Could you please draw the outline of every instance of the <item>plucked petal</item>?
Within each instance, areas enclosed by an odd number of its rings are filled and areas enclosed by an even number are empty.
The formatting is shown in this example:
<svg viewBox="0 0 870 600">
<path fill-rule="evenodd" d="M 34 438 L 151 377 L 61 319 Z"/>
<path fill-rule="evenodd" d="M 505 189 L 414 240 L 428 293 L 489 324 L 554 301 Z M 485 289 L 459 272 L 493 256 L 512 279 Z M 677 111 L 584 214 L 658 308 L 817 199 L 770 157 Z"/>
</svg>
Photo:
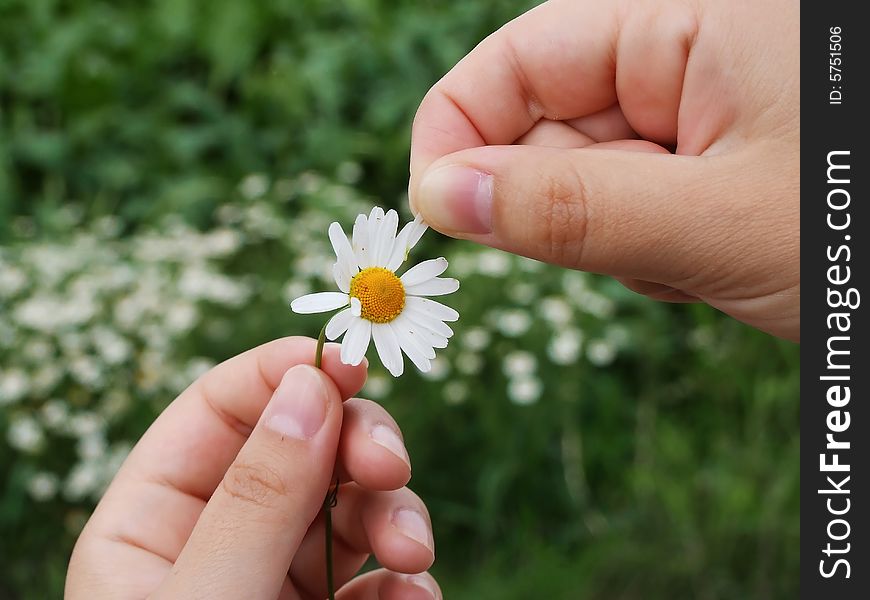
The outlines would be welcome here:
<svg viewBox="0 0 870 600">
<path fill-rule="evenodd" d="M 435 259 L 427 260 L 420 263 L 409 269 L 400 278 L 405 288 L 425 282 L 442 274 L 448 268 L 448 262 L 446 258 L 441 257 Z"/>
<path fill-rule="evenodd" d="M 460 317 L 457 311 L 436 301 L 425 298 L 410 296 L 406 300 L 406 307 L 419 311 L 433 318 L 445 321 L 455 321 Z"/>
<path fill-rule="evenodd" d="M 450 294 L 459 289 L 459 280 L 452 278 L 444 278 L 436 277 L 424 282 L 405 288 L 407 294 L 415 296 L 436 296 Z"/>
<path fill-rule="evenodd" d="M 414 247 L 428 228 L 428 225 L 423 221 L 422 217 L 419 213 L 410 224 L 412 226 L 409 234 L 408 245 L 408 251 Z"/>
<path fill-rule="evenodd" d="M 354 366 L 360 364 L 365 355 L 367 349 L 371 338 L 371 322 L 367 320 L 358 318 L 353 318 L 341 345 L 341 352 L 340 354 L 342 363 Z"/>
<path fill-rule="evenodd" d="M 356 317 L 360 317 L 361 313 L 362 305 L 359 299 L 355 297 L 351 297 L 350 302 L 350 308 L 352 315 Z"/>
<path fill-rule="evenodd" d="M 397 235 L 390 257 L 385 266 L 388 269 L 395 272 L 407 258 L 407 242 L 410 232 L 410 227 L 413 223 L 407 223 Z"/>
<path fill-rule="evenodd" d="M 404 365 L 399 343 L 395 333 L 390 323 L 374 323 L 372 326 L 372 336 L 375 343 L 376 349 L 383 364 L 394 377 L 400 376 L 403 372 Z"/>
<path fill-rule="evenodd" d="M 347 331 L 354 317 L 350 309 L 346 309 L 337 313 L 331 318 L 326 327 L 325 336 L 331 341 L 335 340 Z"/>
<path fill-rule="evenodd" d="M 428 227 L 423 221 L 421 216 L 417 215 L 414 220 L 406 224 L 397 236 L 397 239 L 387 265 L 390 270 L 396 271 L 407 258 L 410 251 L 420 239 Z"/>
<path fill-rule="evenodd" d="M 346 293 L 334 292 L 320 292 L 309 294 L 296 299 L 291 302 L 291 309 L 298 314 L 308 314 L 326 312 L 338 309 L 348 305 L 349 301 L 349 297 Z"/>
</svg>

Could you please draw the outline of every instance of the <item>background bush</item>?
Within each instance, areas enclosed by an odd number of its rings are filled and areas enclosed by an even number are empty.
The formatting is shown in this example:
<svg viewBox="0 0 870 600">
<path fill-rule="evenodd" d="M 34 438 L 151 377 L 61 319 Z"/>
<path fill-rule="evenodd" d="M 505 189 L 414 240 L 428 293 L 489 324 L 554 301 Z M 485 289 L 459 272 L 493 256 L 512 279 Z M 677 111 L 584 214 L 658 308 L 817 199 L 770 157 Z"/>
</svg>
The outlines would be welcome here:
<svg viewBox="0 0 870 600">
<path fill-rule="evenodd" d="M 409 130 L 414 110 L 429 86 L 485 35 L 529 6 L 527 2 L 484 0 L 458 3 L 363 0 L 330 3 L 311 0 L 192 0 L 120 1 L 0 0 L 0 490 L 0 598 L 59 597 L 70 547 L 104 485 L 135 440 L 172 397 L 208 366 L 263 341 L 291 333 L 316 334 L 321 321 L 290 314 L 287 299 L 324 284 L 330 262 L 325 226 L 337 218 L 349 229 L 353 215 L 375 203 L 404 208 Z M 431 508 L 439 546 L 435 570 L 449 598 L 793 598 L 798 589 L 798 358 L 795 346 L 768 338 L 701 306 L 666 306 L 638 297 L 606 278 L 561 270 L 429 234 L 417 256 L 446 254 L 463 288 L 448 301 L 462 313 L 454 340 L 425 381 L 415 371 L 396 381 L 375 367 L 365 393 L 389 407 L 403 428 L 414 462 L 414 486 Z"/>
</svg>

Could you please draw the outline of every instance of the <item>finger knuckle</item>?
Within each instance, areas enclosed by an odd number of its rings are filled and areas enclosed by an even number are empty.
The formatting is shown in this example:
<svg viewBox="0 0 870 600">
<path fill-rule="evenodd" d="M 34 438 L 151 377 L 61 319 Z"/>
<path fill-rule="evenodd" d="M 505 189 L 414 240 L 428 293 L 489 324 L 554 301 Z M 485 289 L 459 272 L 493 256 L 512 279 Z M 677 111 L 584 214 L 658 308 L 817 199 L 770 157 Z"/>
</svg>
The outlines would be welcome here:
<svg viewBox="0 0 870 600">
<path fill-rule="evenodd" d="M 278 471 L 266 464 L 249 462 L 251 463 L 237 463 L 230 467 L 225 476 L 222 483 L 223 489 L 229 496 L 241 502 L 258 507 L 271 507 L 275 505 L 277 500 L 288 494 L 288 488 L 284 479 Z"/>
<path fill-rule="evenodd" d="M 587 188 L 583 178 L 572 168 L 549 169 L 542 175 L 540 189 L 543 197 L 538 204 L 540 211 L 538 219 L 541 224 L 537 231 L 538 238 L 535 242 L 552 262 L 565 266 L 581 266 L 583 250 L 587 230 L 588 216 Z"/>
</svg>

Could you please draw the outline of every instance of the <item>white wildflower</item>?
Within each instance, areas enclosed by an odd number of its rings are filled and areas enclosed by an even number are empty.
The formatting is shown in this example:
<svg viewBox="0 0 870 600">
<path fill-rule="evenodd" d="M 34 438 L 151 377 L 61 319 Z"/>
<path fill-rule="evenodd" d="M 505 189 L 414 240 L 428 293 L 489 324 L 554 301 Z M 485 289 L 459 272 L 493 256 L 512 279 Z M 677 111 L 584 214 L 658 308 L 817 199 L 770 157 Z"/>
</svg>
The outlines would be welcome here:
<svg viewBox="0 0 870 600">
<path fill-rule="evenodd" d="M 24 371 L 18 368 L 14 368 L 6 371 L 0 372 L 0 406 L 12 404 L 22 399 L 30 390 L 30 386 L 28 377 Z"/>
<path fill-rule="evenodd" d="M 469 394 L 469 390 L 467 384 L 461 381 L 450 381 L 444 385 L 443 391 L 445 402 L 449 405 L 457 405 L 465 402 Z"/>
<path fill-rule="evenodd" d="M 489 249 L 478 252 L 476 259 L 476 270 L 481 274 L 493 277 L 502 277 L 509 273 L 511 266 L 511 261 L 509 255 L 504 252 L 493 249 Z"/>
<path fill-rule="evenodd" d="M 44 403 L 40 410 L 41 420 L 44 426 L 50 429 L 55 430 L 59 429 L 66 425 L 69 414 L 67 404 L 61 400 L 53 399 Z"/>
<path fill-rule="evenodd" d="M 604 339 L 597 339 L 589 342 L 586 353 L 587 357 L 592 364 L 601 367 L 606 366 L 612 363 L 616 356 L 616 348 L 614 344 L 608 340 Z"/>
<path fill-rule="evenodd" d="M 569 304 L 563 298 L 557 297 L 549 297 L 542 300 L 539 305 L 542 317 L 550 323 L 555 326 L 559 327 L 567 325 L 573 320 L 573 310 Z"/>
<path fill-rule="evenodd" d="M 58 477 L 52 473 L 46 472 L 38 472 L 31 477 L 27 484 L 27 488 L 28 492 L 33 499 L 39 502 L 43 502 L 53 499 L 57 493 L 59 485 Z"/>
<path fill-rule="evenodd" d="M 265 174 L 259 173 L 254 173 L 246 176 L 239 184 L 239 191 L 245 198 L 250 200 L 262 197 L 268 191 L 269 185 L 269 179 Z"/>
<path fill-rule="evenodd" d="M 473 376 L 478 374 L 482 369 L 484 365 L 484 360 L 480 354 L 466 351 L 467 352 L 462 352 L 456 357 L 455 364 L 457 371 L 465 375 Z"/>
<path fill-rule="evenodd" d="M 510 299 L 519 304 L 525 305 L 529 305 L 537 298 L 538 292 L 537 287 L 529 283 L 521 282 L 509 286 L 507 290 L 507 294 Z"/>
<path fill-rule="evenodd" d="M 514 404 L 521 405 L 529 405 L 538 401 L 543 391 L 543 387 L 539 379 L 531 376 L 525 376 L 511 379 L 508 384 L 508 394 L 509 398 Z"/>
<path fill-rule="evenodd" d="M 526 333 L 531 326 L 532 322 L 531 317 L 527 311 L 519 309 L 511 309 L 498 312 L 494 316 L 494 323 L 501 333 L 509 337 L 518 337 Z"/>
<path fill-rule="evenodd" d="M 183 333 L 188 331 L 195 326 L 199 318 L 198 310 L 194 304 L 188 302 L 180 301 L 172 304 L 166 309 L 165 323 L 168 329 L 174 333 Z"/>
<path fill-rule="evenodd" d="M 403 352 L 423 372 L 430 371 L 436 348 L 444 348 L 453 332 L 446 322 L 457 320 L 459 315 L 455 310 L 428 298 L 455 292 L 459 286 L 458 280 L 438 277 L 447 269 L 447 259 L 439 258 L 425 261 L 409 269 L 401 277 L 395 274 L 428 227 L 418 217 L 398 232 L 398 215 L 395 210 L 384 211 L 376 206 L 368 216 L 359 214 L 353 228 L 352 245 L 338 222 L 329 225 L 329 237 L 337 258 L 333 268 L 335 282 L 340 291 L 314 293 L 294 299 L 290 306 L 295 312 L 305 314 L 335 311 L 341 309 L 327 324 L 326 335 L 331 341 L 345 335 L 341 346 L 341 361 L 355 366 L 361 362 L 372 339 L 383 364 L 393 376 L 398 377 L 404 370 Z"/>
<path fill-rule="evenodd" d="M 363 391 L 366 396 L 372 399 L 377 400 L 385 398 L 391 390 L 392 384 L 389 378 L 378 374 L 372 374 L 366 381 Z"/>
<path fill-rule="evenodd" d="M 510 353 L 505 356 L 503 362 L 503 371 L 506 376 L 511 377 L 522 377 L 531 375 L 536 371 L 537 365 L 537 360 L 533 354 L 526 351 L 518 350 Z"/>
<path fill-rule="evenodd" d="M 93 433 L 79 439 L 77 443 L 76 448 L 79 457 L 85 460 L 95 460 L 105 455 L 107 446 L 104 436 L 100 433 Z"/>
<path fill-rule="evenodd" d="M 27 277 L 22 270 L 11 265 L 5 265 L 0 262 L 0 298 L 11 298 L 20 292 L 27 284 Z"/>
<path fill-rule="evenodd" d="M 44 438 L 44 431 L 37 421 L 28 416 L 20 416 L 12 419 L 7 431 L 7 441 L 11 447 L 26 453 L 32 453 L 38 450 L 42 445 Z"/>
<path fill-rule="evenodd" d="M 491 338 L 490 333 L 485 329 L 481 327 L 472 327 L 465 331 L 463 335 L 460 338 L 460 343 L 469 350 L 477 352 L 484 350 L 489 345 Z"/>
<path fill-rule="evenodd" d="M 554 364 L 561 365 L 567 365 L 575 363 L 579 357 L 582 346 L 583 335 L 578 329 L 563 329 L 550 340 L 547 349 L 548 355 Z"/>
<path fill-rule="evenodd" d="M 103 470 L 97 462 L 93 461 L 85 461 L 75 465 L 67 477 L 64 483 L 64 488 L 63 493 L 65 498 L 71 501 L 75 501 L 82 500 L 94 494 L 100 490 L 104 482 Z"/>
<path fill-rule="evenodd" d="M 431 362 L 431 369 L 427 372 L 423 372 L 423 376 L 428 379 L 434 381 L 440 381 L 445 379 L 450 373 L 451 369 L 449 361 L 441 356 L 436 356 Z"/>
</svg>

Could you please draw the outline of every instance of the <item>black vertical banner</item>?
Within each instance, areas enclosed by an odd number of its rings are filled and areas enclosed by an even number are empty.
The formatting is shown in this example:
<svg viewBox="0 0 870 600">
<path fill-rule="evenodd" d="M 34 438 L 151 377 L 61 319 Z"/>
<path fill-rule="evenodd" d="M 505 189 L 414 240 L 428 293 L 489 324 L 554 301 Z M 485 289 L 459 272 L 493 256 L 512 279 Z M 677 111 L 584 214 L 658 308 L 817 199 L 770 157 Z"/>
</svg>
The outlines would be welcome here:
<svg viewBox="0 0 870 600">
<path fill-rule="evenodd" d="M 870 598 L 870 532 L 868 528 L 870 461 L 870 364 L 867 351 L 870 332 L 865 302 L 870 302 L 867 271 L 870 266 L 870 195 L 870 173 L 868 169 L 870 96 L 864 79 L 870 71 L 870 25 L 858 15 L 866 8 L 862 2 L 823 1 L 801 3 L 801 217 L 802 227 L 801 468 L 801 597 L 844 600 Z"/>
</svg>

